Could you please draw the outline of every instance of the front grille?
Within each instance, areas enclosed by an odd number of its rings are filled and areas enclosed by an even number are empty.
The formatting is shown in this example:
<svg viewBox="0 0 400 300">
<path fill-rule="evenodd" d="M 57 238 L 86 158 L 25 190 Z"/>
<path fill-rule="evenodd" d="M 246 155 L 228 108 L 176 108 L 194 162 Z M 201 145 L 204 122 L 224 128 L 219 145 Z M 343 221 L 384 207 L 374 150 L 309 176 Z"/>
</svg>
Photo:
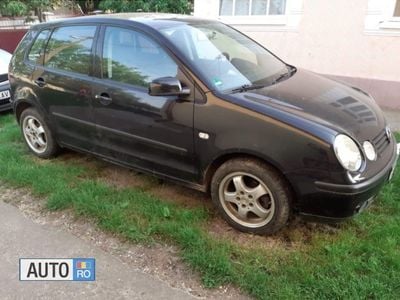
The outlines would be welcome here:
<svg viewBox="0 0 400 300">
<path fill-rule="evenodd" d="M 386 131 L 385 129 L 381 131 L 372 141 L 379 155 L 381 155 L 389 144 L 390 144 L 390 138 L 387 136 Z"/>
<path fill-rule="evenodd" d="M 2 105 L 10 103 L 10 98 L 5 98 L 7 99 L 1 99 L 0 101 L 0 105 Z"/>
<path fill-rule="evenodd" d="M 10 103 L 10 98 L 6 98 L 8 99 L 1 99 L 0 101 L 0 105 L 2 105 Z"/>
<path fill-rule="evenodd" d="M 0 82 L 3 82 L 8 80 L 8 74 L 0 74 Z"/>
</svg>

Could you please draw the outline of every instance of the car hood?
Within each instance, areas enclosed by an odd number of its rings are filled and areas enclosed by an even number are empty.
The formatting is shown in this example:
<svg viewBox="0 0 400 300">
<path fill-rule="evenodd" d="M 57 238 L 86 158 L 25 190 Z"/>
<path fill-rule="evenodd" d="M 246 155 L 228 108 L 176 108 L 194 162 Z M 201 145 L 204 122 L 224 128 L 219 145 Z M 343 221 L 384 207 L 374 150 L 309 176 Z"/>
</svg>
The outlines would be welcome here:
<svg viewBox="0 0 400 300">
<path fill-rule="evenodd" d="M 370 96 L 358 89 L 305 70 L 298 69 L 296 73 L 291 77 L 276 84 L 263 88 L 235 94 L 232 95 L 243 103 L 246 103 L 261 112 L 259 107 L 266 106 L 279 110 L 323 126 L 331 129 L 335 132 L 341 132 L 346 133 L 361 141 L 374 138 L 385 127 L 386 122 L 380 108 Z"/>
<path fill-rule="evenodd" d="M 0 50 L 0 74 L 4 74 L 8 73 L 8 68 L 12 55 L 9 53 L 1 49 Z"/>
</svg>

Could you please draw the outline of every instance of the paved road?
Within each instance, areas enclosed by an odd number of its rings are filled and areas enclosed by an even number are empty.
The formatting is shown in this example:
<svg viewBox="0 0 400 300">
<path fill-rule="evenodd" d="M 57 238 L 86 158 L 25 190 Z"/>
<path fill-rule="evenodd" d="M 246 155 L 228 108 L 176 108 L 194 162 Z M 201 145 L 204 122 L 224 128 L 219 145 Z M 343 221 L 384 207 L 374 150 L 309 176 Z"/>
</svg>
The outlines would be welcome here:
<svg viewBox="0 0 400 300">
<path fill-rule="evenodd" d="M 196 299 L 182 291 L 171 288 L 166 284 L 152 277 L 137 270 L 133 270 L 119 260 L 90 244 L 75 237 L 67 232 L 57 229 L 36 224 L 22 215 L 18 209 L 10 205 L 0 201 L 0 299 L 139 299 Z M 96 282 L 19 282 L 19 261 L 21 257 L 63 258 L 86 257 L 94 257 L 96 261 Z"/>
</svg>

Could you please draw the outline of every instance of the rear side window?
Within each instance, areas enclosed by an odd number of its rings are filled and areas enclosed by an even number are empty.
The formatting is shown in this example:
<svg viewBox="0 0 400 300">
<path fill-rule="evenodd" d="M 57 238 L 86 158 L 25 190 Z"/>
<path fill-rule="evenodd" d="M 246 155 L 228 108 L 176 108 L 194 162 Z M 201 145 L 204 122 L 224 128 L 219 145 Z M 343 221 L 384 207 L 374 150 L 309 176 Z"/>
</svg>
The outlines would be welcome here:
<svg viewBox="0 0 400 300">
<path fill-rule="evenodd" d="M 107 27 L 105 34 L 103 47 L 102 70 L 102 77 L 119 82 L 140 86 L 147 87 L 150 82 L 157 78 L 170 76 L 177 77 L 178 66 L 168 54 L 153 40 L 141 33 L 133 30 L 116 27 Z"/>
<path fill-rule="evenodd" d="M 89 74 L 91 63 L 91 55 L 93 40 L 96 30 L 96 26 L 70 26 L 68 27 L 62 27 L 55 29 L 49 41 L 45 55 L 45 66 L 57 69 L 79 73 L 84 74 Z"/>
<path fill-rule="evenodd" d="M 42 62 L 42 55 L 44 54 L 44 50 L 48 37 L 50 33 L 50 30 L 44 30 L 39 33 L 30 50 L 28 56 L 28 60 L 32 62 L 37 64 L 41 64 Z"/>
</svg>

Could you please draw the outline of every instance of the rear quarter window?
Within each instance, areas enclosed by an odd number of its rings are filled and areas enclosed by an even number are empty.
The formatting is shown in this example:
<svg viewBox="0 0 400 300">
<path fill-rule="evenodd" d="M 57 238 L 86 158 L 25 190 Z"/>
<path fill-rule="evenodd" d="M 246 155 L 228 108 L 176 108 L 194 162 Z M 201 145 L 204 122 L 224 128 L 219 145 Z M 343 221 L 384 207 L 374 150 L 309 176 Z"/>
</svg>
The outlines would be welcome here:
<svg viewBox="0 0 400 300">
<path fill-rule="evenodd" d="M 74 72 L 88 75 L 92 61 L 91 56 L 93 41 L 96 30 L 96 26 L 69 26 L 67 27 L 61 27 L 54 30 L 49 40 L 45 55 L 45 60 L 44 65 L 51 68 Z"/>
<path fill-rule="evenodd" d="M 50 33 L 50 30 L 44 30 L 39 33 L 31 47 L 29 52 L 28 55 L 28 60 L 36 64 L 42 64 L 42 60 L 46 44 L 47 41 Z"/>
<path fill-rule="evenodd" d="M 21 40 L 14 52 L 13 59 L 12 57 L 11 63 L 14 67 L 19 66 L 23 64 L 25 54 L 34 37 L 37 33 L 37 31 L 33 30 L 29 30 Z"/>
</svg>

